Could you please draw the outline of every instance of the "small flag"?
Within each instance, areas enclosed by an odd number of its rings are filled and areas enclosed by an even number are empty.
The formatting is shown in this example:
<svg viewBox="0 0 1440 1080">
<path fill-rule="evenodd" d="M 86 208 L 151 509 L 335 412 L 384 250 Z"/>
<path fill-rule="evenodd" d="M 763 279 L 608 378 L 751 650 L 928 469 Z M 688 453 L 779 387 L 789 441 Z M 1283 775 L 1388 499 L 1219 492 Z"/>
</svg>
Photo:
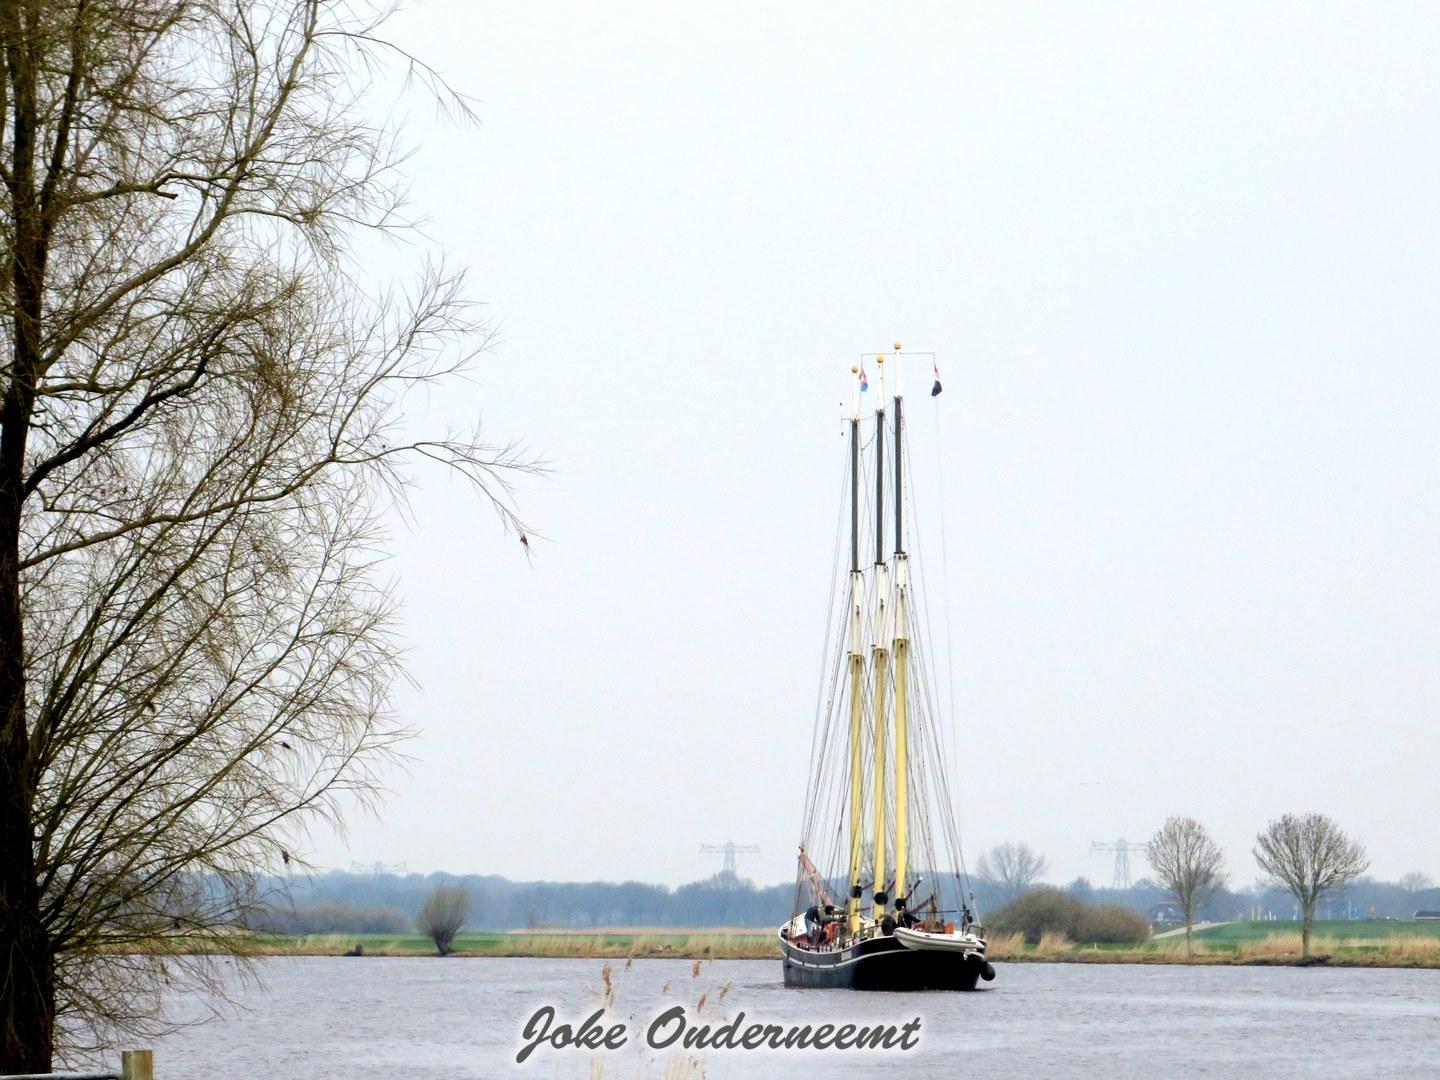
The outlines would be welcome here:
<svg viewBox="0 0 1440 1080">
<path fill-rule="evenodd" d="M 866 373 L 862 364 L 859 374 L 859 388 L 862 393 L 868 390 L 868 381 Z"/>
<path fill-rule="evenodd" d="M 939 395 L 942 391 L 942 387 L 938 370 L 938 363 L 931 362 L 934 375 L 934 381 L 931 393 L 932 397 Z"/>
</svg>

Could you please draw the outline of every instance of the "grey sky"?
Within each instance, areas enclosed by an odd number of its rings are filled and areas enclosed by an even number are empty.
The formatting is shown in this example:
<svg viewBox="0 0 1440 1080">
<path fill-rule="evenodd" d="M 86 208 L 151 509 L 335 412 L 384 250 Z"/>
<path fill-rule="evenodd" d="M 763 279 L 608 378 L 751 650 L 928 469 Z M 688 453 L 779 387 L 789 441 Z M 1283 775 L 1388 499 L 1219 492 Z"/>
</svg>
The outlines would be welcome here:
<svg viewBox="0 0 1440 1080">
<path fill-rule="evenodd" d="M 804 787 L 843 445 L 837 409 L 852 358 L 896 339 L 938 352 L 959 728 L 987 748 L 989 769 L 969 776 L 961 813 L 968 852 L 1014 837 L 1045 851 L 1055 880 L 1110 877 L 1089 840 L 1146 837 L 1168 813 L 1190 813 L 1213 827 L 1240 884 L 1253 880 L 1252 837 L 1269 816 L 1312 808 L 1331 813 L 1369 844 L 1377 875 L 1440 870 L 1437 704 L 1440 700 L 1440 349 L 1440 22 L 1432 5 L 938 5 L 927 7 L 416 4 L 391 29 L 479 100 L 480 129 L 447 127 L 420 106 L 407 124 L 413 204 L 472 280 L 504 334 L 473 385 L 429 402 L 430 422 L 484 420 L 554 460 L 554 478 L 522 486 L 524 510 L 546 536 L 533 565 L 459 484 L 427 473 L 394 546 L 417 690 L 401 689 L 402 716 L 424 730 L 379 822 L 356 817 L 347 844 L 317 836 L 321 864 L 377 859 L 520 878 L 690 880 L 718 868 L 695 850 L 706 839 L 760 843 L 743 872 L 765 882 L 791 877 Z M 933 505 L 936 415 L 925 400 L 911 426 L 921 495 Z M 933 518 L 919 522 L 936 562 Z"/>
</svg>

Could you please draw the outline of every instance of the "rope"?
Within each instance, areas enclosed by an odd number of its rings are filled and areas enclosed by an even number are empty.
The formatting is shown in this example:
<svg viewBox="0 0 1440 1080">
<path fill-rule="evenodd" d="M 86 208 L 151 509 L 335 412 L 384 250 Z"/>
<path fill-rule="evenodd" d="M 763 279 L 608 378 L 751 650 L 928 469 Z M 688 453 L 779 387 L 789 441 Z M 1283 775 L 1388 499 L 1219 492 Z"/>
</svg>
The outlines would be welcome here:
<svg viewBox="0 0 1440 1080">
<path fill-rule="evenodd" d="M 943 474 L 943 441 L 941 435 L 941 415 L 937 396 L 932 396 L 935 438 L 937 491 L 941 555 L 941 595 L 946 598 L 945 609 L 947 708 L 950 730 L 955 733 L 955 699 L 954 676 L 955 669 L 949 598 L 948 549 L 945 510 L 946 501 Z M 955 840 L 960 872 L 965 879 L 962 887 L 969 892 L 968 870 L 963 861 L 963 850 L 960 846 L 960 831 L 952 816 L 952 825 L 956 834 Z M 958 733 L 950 741 L 951 775 L 959 778 L 958 745 Z M 959 897 L 963 907 L 965 898 Z"/>
<path fill-rule="evenodd" d="M 945 521 L 945 499 L 940 414 L 937 396 L 932 396 L 935 426 L 936 469 L 942 572 L 941 595 L 947 598 L 944 605 L 945 620 L 946 675 L 948 699 L 948 717 L 953 731 L 955 712 L 953 642 L 952 638 L 949 596 L 948 558 L 948 543 Z M 951 740 L 951 757 L 952 775 L 958 776 L 957 738 Z"/>
</svg>

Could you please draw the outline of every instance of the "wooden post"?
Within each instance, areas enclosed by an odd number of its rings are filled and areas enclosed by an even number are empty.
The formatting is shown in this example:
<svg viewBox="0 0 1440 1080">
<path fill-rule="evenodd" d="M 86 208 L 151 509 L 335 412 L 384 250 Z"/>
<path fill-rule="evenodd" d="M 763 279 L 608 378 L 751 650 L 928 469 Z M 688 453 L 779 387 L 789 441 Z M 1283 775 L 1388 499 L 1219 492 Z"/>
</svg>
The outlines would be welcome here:
<svg viewBox="0 0 1440 1080">
<path fill-rule="evenodd" d="M 121 1072 L 123 1080 L 154 1080 L 153 1063 L 153 1050 L 122 1050 L 121 1059 Z"/>
</svg>

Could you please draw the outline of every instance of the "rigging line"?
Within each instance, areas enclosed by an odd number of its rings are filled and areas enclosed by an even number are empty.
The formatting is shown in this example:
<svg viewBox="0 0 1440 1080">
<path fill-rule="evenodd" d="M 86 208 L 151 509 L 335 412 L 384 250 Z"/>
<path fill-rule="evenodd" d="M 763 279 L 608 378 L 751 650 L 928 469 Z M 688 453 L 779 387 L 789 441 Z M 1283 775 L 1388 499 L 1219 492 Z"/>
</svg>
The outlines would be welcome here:
<svg viewBox="0 0 1440 1080">
<path fill-rule="evenodd" d="M 915 779 L 926 806 L 934 805 L 953 864 L 957 864 L 964 858 L 959 850 L 958 839 L 945 825 L 949 794 L 949 786 L 942 767 L 943 753 L 939 747 L 938 730 L 926 654 L 921 643 L 916 650 L 917 672 L 919 679 L 917 699 L 917 724 L 915 753 L 919 767 Z M 921 825 L 931 849 L 936 851 L 929 817 L 922 819 Z M 935 803 L 931 803 L 931 783 L 933 779 Z M 929 751 L 934 746 L 937 755 L 932 759 Z"/>
<path fill-rule="evenodd" d="M 915 701 L 916 722 L 912 752 L 916 761 L 915 779 L 917 794 L 923 806 L 933 808 L 934 818 L 940 823 L 951 866 L 958 865 L 962 858 L 957 839 L 950 830 L 944 828 L 950 795 L 950 784 L 943 767 L 943 750 L 932 756 L 929 750 L 939 739 L 938 715 L 934 703 L 929 657 L 925 639 L 916 624 L 921 617 L 921 609 L 911 610 L 912 631 L 912 648 L 917 678 Z M 920 820 L 928 850 L 938 854 L 939 849 L 934 840 L 931 815 L 927 814 Z M 936 870 L 941 864 L 932 861 L 931 869 Z"/>
<path fill-rule="evenodd" d="M 923 541 L 923 530 L 918 514 L 913 510 L 913 496 L 910 500 L 914 522 L 912 530 L 914 552 L 913 560 L 920 585 L 917 597 L 918 603 L 912 606 L 911 616 L 917 665 L 924 688 L 924 696 L 928 707 L 934 711 L 933 736 L 939 743 L 941 756 L 936 765 L 944 763 L 951 736 L 943 723 L 940 709 L 931 689 L 931 684 L 934 680 L 934 657 L 930 645 L 933 640 L 930 592 L 927 579 L 925 553 L 927 549 Z M 923 633 L 919 627 L 923 622 Z"/>
<path fill-rule="evenodd" d="M 953 642 L 948 581 L 948 538 L 945 525 L 945 503 L 943 479 L 943 460 L 938 401 L 935 403 L 936 419 L 936 457 L 937 487 L 939 494 L 939 521 L 941 537 L 942 575 L 941 594 L 944 610 L 946 634 L 946 673 L 948 697 L 948 724 L 936 724 L 939 731 L 937 754 L 944 755 L 945 745 L 948 741 L 952 776 L 959 777 L 958 749 L 960 741 L 955 715 Z M 960 831 L 955 815 L 955 808 L 947 801 L 942 822 L 952 835 L 959 874 L 964 876 L 968 884 L 968 870 L 965 866 Z"/>
<path fill-rule="evenodd" d="M 820 745 L 812 778 L 811 788 L 807 797 L 807 814 L 805 818 L 802 842 L 808 847 L 813 832 L 817 809 L 820 804 L 829 762 L 834 756 L 831 752 L 831 730 L 834 724 L 835 710 L 833 703 L 837 697 L 840 665 L 836 662 L 829 695 L 831 703 L 824 713 L 825 721 L 818 735 Z"/>
<path fill-rule="evenodd" d="M 946 827 L 948 802 L 952 798 L 949 780 L 945 775 L 944 757 L 935 747 L 936 739 L 935 714 L 929 702 L 931 690 L 925 684 L 917 696 L 922 700 L 926 723 L 917 731 L 916 746 L 917 757 L 923 764 L 924 770 L 917 779 L 928 801 L 933 799 L 934 822 L 941 826 L 941 834 L 952 865 L 956 865 L 962 857 L 955 836 Z M 928 679 L 922 675 L 921 682 L 928 683 Z M 928 829 L 933 822 L 927 820 L 925 824 Z"/>
<path fill-rule="evenodd" d="M 945 611 L 946 653 L 946 677 L 948 688 L 948 718 L 953 737 L 949 740 L 950 744 L 952 770 L 958 768 L 958 734 L 955 730 L 953 639 L 952 641 L 948 565 L 948 544 L 945 513 L 945 493 L 943 477 L 943 460 L 940 415 L 937 396 L 932 396 L 935 421 L 936 466 L 942 571 L 941 593 Z"/>
<path fill-rule="evenodd" d="M 957 870 L 968 879 L 959 830 L 955 820 L 952 801 L 942 765 L 945 759 L 945 744 L 942 737 L 943 725 L 934 723 L 927 726 L 923 734 L 928 737 L 935 754 L 932 771 L 937 778 L 938 792 L 943 798 L 939 800 L 938 810 L 941 824 Z M 933 672 L 928 651 L 923 651 L 923 646 L 918 657 L 922 662 L 919 670 L 921 686 L 920 696 L 926 711 L 938 720 L 939 714 L 935 694 Z M 952 773 L 958 781 L 957 770 L 952 767 Z"/>
<path fill-rule="evenodd" d="M 812 835 L 829 763 L 834 756 L 831 752 L 831 735 L 836 713 L 835 703 L 839 692 L 840 670 L 840 657 L 838 653 L 833 668 L 828 702 L 824 715 L 824 723 L 818 734 L 819 745 L 818 754 L 812 747 L 812 757 L 816 762 L 812 775 L 811 786 L 807 795 L 807 814 L 804 820 L 803 843 L 808 846 Z"/>
<path fill-rule="evenodd" d="M 833 746 L 830 741 L 829 731 L 833 728 L 838 710 L 832 707 L 824 737 L 827 741 L 820 769 L 816 779 L 816 791 L 815 804 L 811 809 L 811 819 L 807 836 L 807 843 L 814 830 L 816 821 L 827 822 L 834 818 L 843 820 L 843 815 L 836 812 L 836 803 L 843 798 L 842 785 L 844 774 L 840 760 L 844 755 L 832 753 Z"/>
<path fill-rule="evenodd" d="M 837 500 L 838 508 L 832 562 L 830 594 L 826 615 L 826 626 L 816 696 L 815 716 L 812 726 L 812 739 L 810 763 L 807 771 L 810 778 L 816 777 L 817 756 L 820 752 L 820 723 L 822 706 L 825 702 L 826 670 L 829 664 L 835 620 L 838 574 L 841 549 L 844 541 L 843 530 L 845 507 L 844 493 L 847 477 L 848 466 L 841 473 L 841 497 Z M 814 792 L 812 780 L 811 789 L 806 791 L 806 808 L 811 807 Z M 802 829 L 802 839 L 808 838 L 809 824 L 807 820 Z"/>
<path fill-rule="evenodd" d="M 832 763 L 836 755 L 831 754 L 830 731 L 836 712 L 834 704 L 838 682 L 839 662 L 836 666 L 836 685 L 832 686 L 830 704 L 825 714 L 826 724 L 820 736 L 822 743 L 821 751 L 813 782 L 815 791 L 814 802 L 810 805 L 803 840 L 804 849 L 818 868 L 827 865 L 832 861 L 825 853 L 827 846 L 833 851 L 833 842 L 827 845 L 832 839 L 825 831 L 818 836 L 814 833 L 817 816 L 820 821 L 829 821 L 835 797 L 833 775 L 836 771 Z M 809 880 L 797 865 L 794 912 L 798 913 L 805 906 L 800 903 L 800 896 Z"/>
<path fill-rule="evenodd" d="M 925 553 L 926 549 L 922 538 L 922 527 L 912 498 L 906 498 L 912 510 L 912 560 L 919 585 L 911 611 L 912 635 L 918 671 L 922 680 L 927 686 L 925 693 L 929 693 L 928 686 L 932 673 L 932 660 L 929 646 L 933 638 L 931 623 L 931 606 L 926 571 Z M 936 709 L 936 731 L 943 748 L 946 744 L 946 733 L 939 722 L 940 714 Z M 922 622 L 924 629 L 922 634 L 919 627 Z M 936 707 L 932 700 L 931 707 Z"/>
<path fill-rule="evenodd" d="M 835 754 L 839 740 L 832 744 L 830 733 L 837 723 L 841 711 L 835 704 L 845 698 L 841 691 L 843 661 L 847 651 L 844 641 L 837 639 L 836 657 L 830 705 L 827 714 L 827 724 L 822 736 L 825 741 L 817 774 L 815 804 L 811 807 L 807 835 L 807 844 L 814 833 L 815 821 L 826 822 L 835 821 L 842 832 L 847 818 L 844 807 L 848 800 L 848 754 Z M 862 682 L 861 708 L 863 729 L 868 733 L 869 708 L 870 702 L 866 692 L 866 684 Z M 866 603 L 865 590 L 861 589 L 859 602 L 862 612 L 862 625 L 865 621 Z M 839 864 L 831 860 L 828 864 L 832 869 Z M 849 602 L 847 598 L 846 614 L 849 618 Z M 844 728 L 848 735 L 848 722 Z"/>
<path fill-rule="evenodd" d="M 834 804 L 845 802 L 848 791 L 848 754 L 831 753 L 839 747 L 830 745 L 830 729 L 842 725 L 848 736 L 848 723 L 841 724 L 836 702 L 848 700 L 840 688 L 843 681 L 842 671 L 849 648 L 843 638 L 837 638 L 831 702 L 826 731 L 822 737 L 826 740 L 822 769 L 826 770 L 825 777 L 818 782 L 817 794 L 822 790 L 827 801 L 821 804 L 818 798 L 811 811 L 812 829 L 814 820 L 828 821 L 834 818 L 844 823 L 846 814 Z M 851 591 L 847 586 L 845 615 L 847 628 L 852 603 L 859 605 L 861 626 L 869 623 L 869 590 L 863 586 L 857 591 Z M 862 680 L 861 707 L 863 725 L 868 718 L 868 684 Z"/>
<path fill-rule="evenodd" d="M 928 709 L 933 710 L 934 721 L 926 732 L 935 744 L 936 756 L 934 770 L 938 787 L 937 801 L 946 842 L 958 874 L 968 882 L 968 875 L 949 785 L 944 778 L 942 764 L 945 760 L 947 742 L 950 750 L 951 776 L 958 782 L 959 777 L 957 760 L 959 736 L 953 729 L 953 696 L 950 727 L 942 723 L 935 693 L 934 665 L 933 656 L 927 645 L 931 637 L 929 591 L 925 586 L 925 547 L 921 539 L 921 529 L 917 514 L 913 530 L 916 570 L 921 582 L 920 603 L 911 613 L 912 625 L 923 619 L 926 628 L 922 636 L 917 625 L 913 636 L 918 640 L 915 649 L 918 670 L 922 686 L 921 696 Z M 946 666 L 951 678 L 951 690 L 953 695 L 953 664 Z M 949 599 L 942 590 L 942 603 Z M 947 623 L 949 610 L 947 601 L 946 605 Z"/>
</svg>

